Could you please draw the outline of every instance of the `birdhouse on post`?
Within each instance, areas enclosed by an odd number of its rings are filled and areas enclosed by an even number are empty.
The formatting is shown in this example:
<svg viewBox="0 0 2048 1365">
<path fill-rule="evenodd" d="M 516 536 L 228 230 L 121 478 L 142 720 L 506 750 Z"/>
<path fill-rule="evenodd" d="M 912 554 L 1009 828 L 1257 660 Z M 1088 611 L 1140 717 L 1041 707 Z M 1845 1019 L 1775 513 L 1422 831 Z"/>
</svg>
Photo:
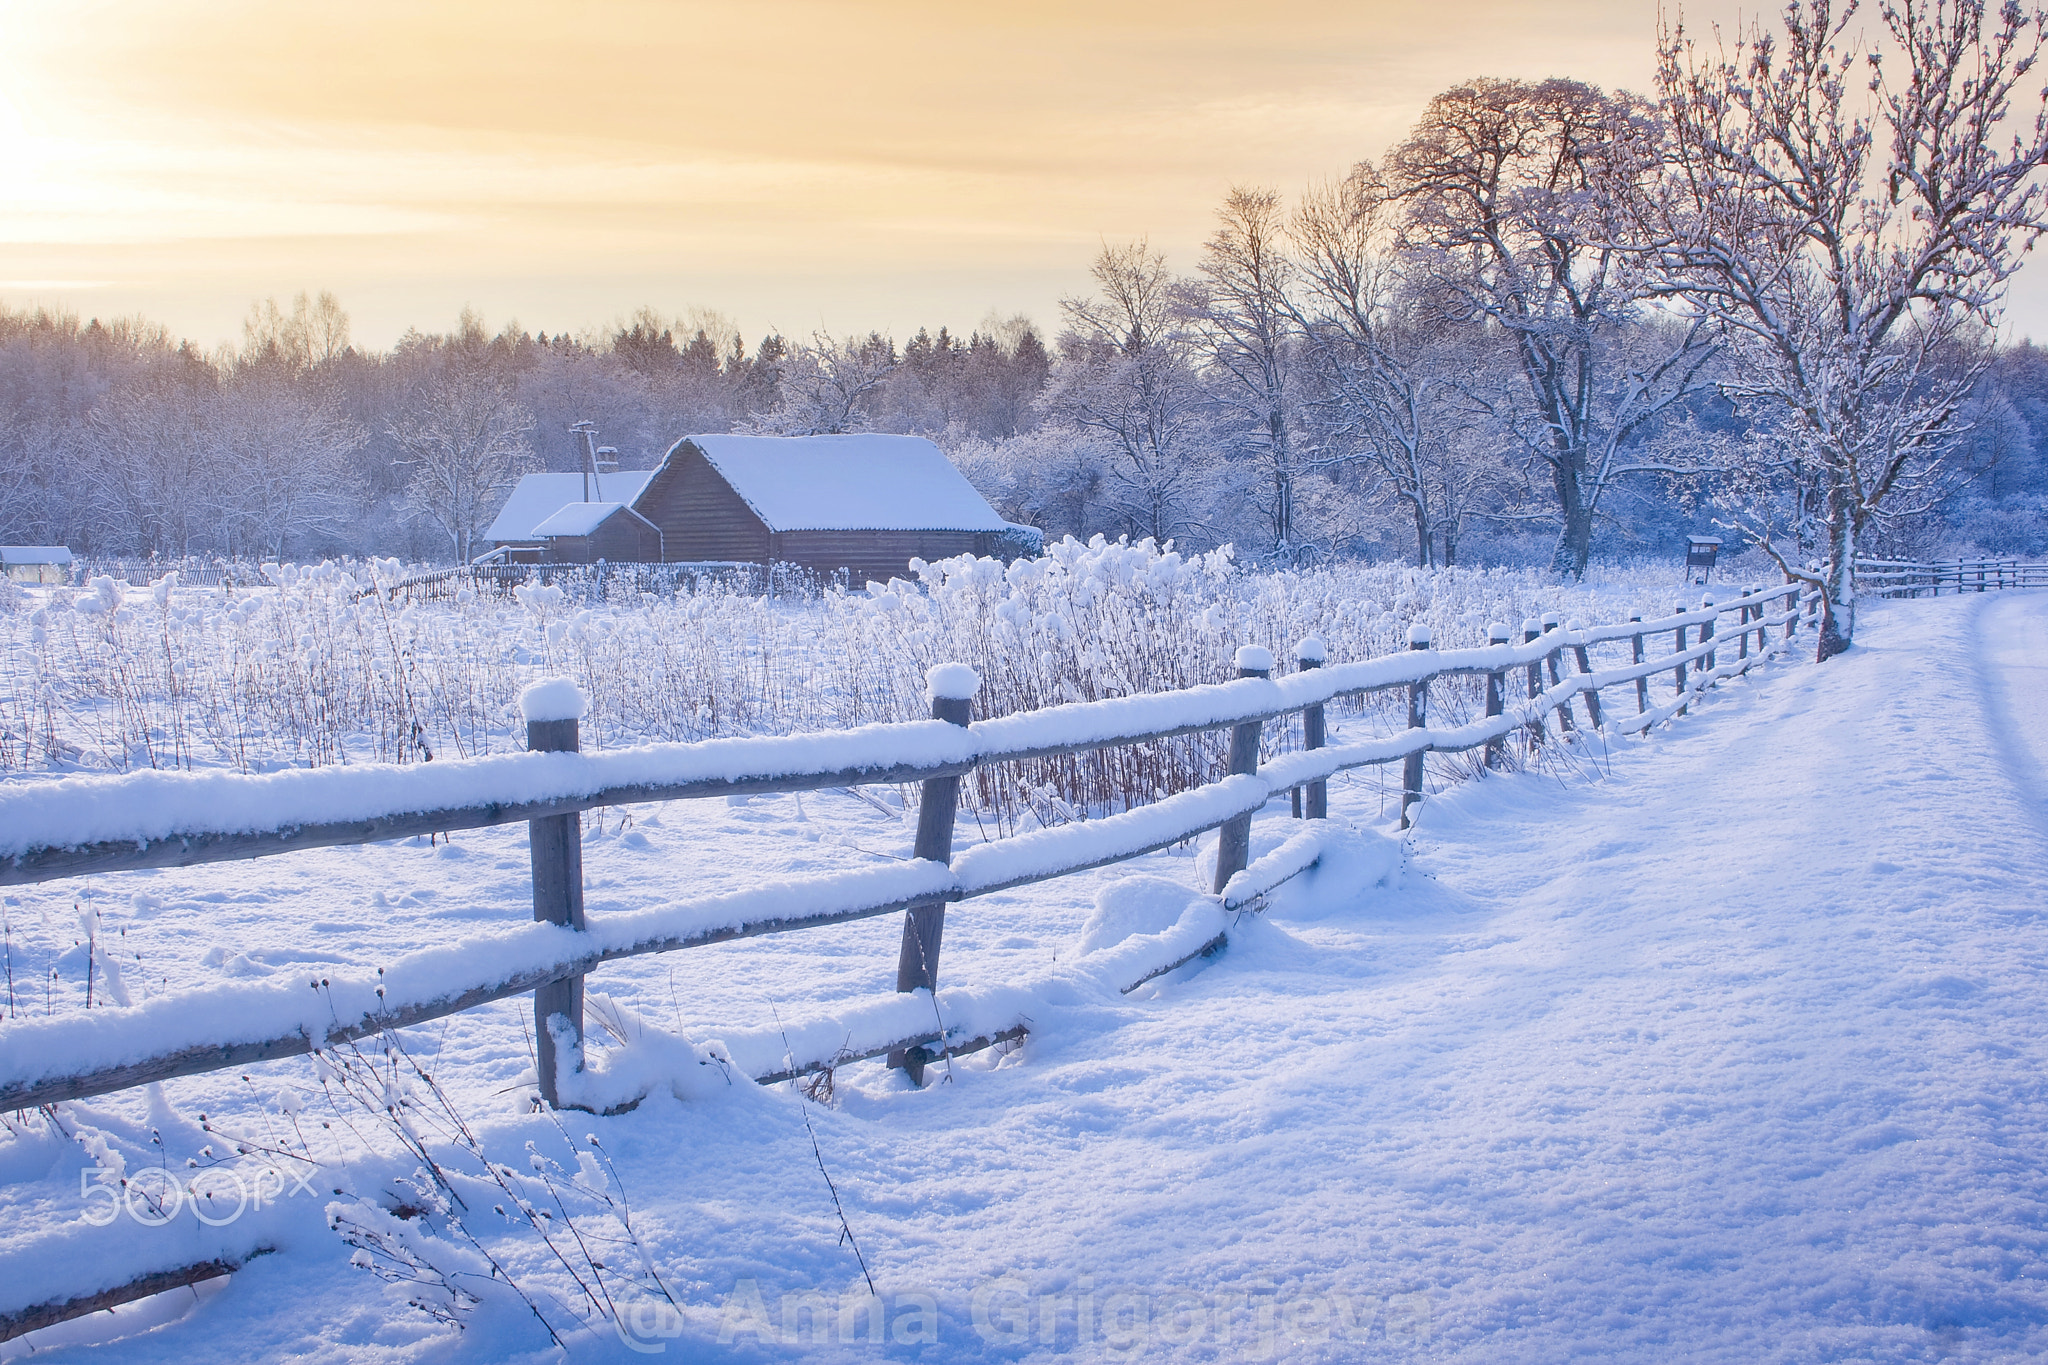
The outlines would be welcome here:
<svg viewBox="0 0 2048 1365">
<path fill-rule="evenodd" d="M 1698 571 L 1694 581 L 1697 585 L 1706 583 L 1715 564 L 1718 552 L 1723 542 L 1719 537 L 1692 535 L 1688 537 L 1686 568 L 1689 576 Z"/>
</svg>

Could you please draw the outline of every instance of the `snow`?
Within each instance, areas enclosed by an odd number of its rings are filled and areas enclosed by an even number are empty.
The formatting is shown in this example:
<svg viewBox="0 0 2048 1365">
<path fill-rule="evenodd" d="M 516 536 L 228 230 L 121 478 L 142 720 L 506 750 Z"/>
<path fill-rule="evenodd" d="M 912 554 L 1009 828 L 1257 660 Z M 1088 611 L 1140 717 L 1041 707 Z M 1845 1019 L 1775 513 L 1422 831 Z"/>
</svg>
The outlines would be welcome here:
<svg viewBox="0 0 2048 1365">
<path fill-rule="evenodd" d="M 1295 656 L 1298 662 L 1305 665 L 1319 665 L 1326 661 L 1328 652 L 1327 645 L 1320 636 L 1310 635 L 1302 638 L 1296 645 Z"/>
<path fill-rule="evenodd" d="M 1247 645 L 1237 648 L 1234 657 L 1234 664 L 1239 673 L 1270 674 L 1274 666 L 1274 658 L 1272 652 L 1264 647 L 1253 645 Z"/>
<path fill-rule="evenodd" d="M 591 981 L 638 1042 L 593 1047 L 589 1086 L 650 1097 L 620 1117 L 527 1114 L 523 999 L 403 1032 L 500 1160 L 526 1167 L 527 1147 L 575 1172 L 586 1132 L 600 1136 L 680 1312 L 625 1285 L 637 1335 L 575 1321 L 575 1287 L 535 1236 L 473 1201 L 472 1225 L 587 1359 L 1032 1361 L 1154 1360 L 2021 1360 L 2047 1353 L 2048 1021 L 2039 1008 L 2048 861 L 2047 594 L 1863 604 L 1856 649 L 1820 668 L 1790 657 L 1690 700 L 1689 714 L 1645 739 L 1555 741 L 1546 766 L 1432 793 L 1403 842 L 1370 774 L 1332 779 L 1330 828 L 1313 832 L 1270 807 L 1255 820 L 1253 870 L 1291 861 L 1318 834 L 1319 861 L 1244 914 L 1203 896 L 1202 861 L 1177 852 L 950 907 L 940 993 L 894 996 L 895 917 L 605 966 Z M 285 1124 L 284 1085 L 318 1096 L 304 1057 L 60 1108 L 82 1140 L 52 1135 L 30 1114 L 0 1140 L 0 1255 L 7 1304 L 123 1278 L 132 1267 L 258 1235 L 277 1245 L 200 1302 L 184 1293 L 64 1330 L 124 1362 L 559 1360 L 523 1306 L 492 1298 L 460 1335 L 405 1306 L 418 1289 L 365 1276 L 323 1221 L 332 1194 L 280 1196 L 259 1225 L 85 1228 L 79 1220 L 91 1140 L 135 1172 L 213 1141 L 194 1116 L 256 1135 Z M 77 897 L 123 928 L 129 987 L 148 1011 L 160 974 L 180 989 L 215 978 L 203 950 L 228 944 L 252 971 L 365 983 L 415 945 L 527 934 L 525 841 L 517 826 L 465 836 L 26 889 L 8 903 L 18 975 L 31 980 Z M 642 913 L 636 935 L 817 900 L 816 885 L 868 867 L 900 893 L 913 822 L 825 792 L 615 811 L 584 843 L 592 931 Z M 841 1068 L 829 1106 L 731 1079 L 721 1067 L 941 1030 L 956 1038 L 1025 1012 L 1025 1045 L 935 1066 L 918 1092 L 874 1062 Z M 840 1303 L 906 1333 L 929 1302 L 936 1345 L 877 1347 L 838 1336 Z M 419 1164 L 394 1150 L 335 1173 L 373 1199 Z M 1230 946 L 1123 995 L 1138 975 L 1223 933 Z M 823 1163 L 881 1294 L 870 1300 L 819 1167 Z M 827 1303 L 824 1342 L 784 1327 L 808 1294 Z M 14 1057 L 35 1002 L 0 1035 Z"/>
<path fill-rule="evenodd" d="M 930 700 L 946 699 L 969 700 L 980 690 L 981 680 L 977 672 L 968 664 L 948 663 L 935 666 L 926 672 L 927 696 Z"/>
<path fill-rule="evenodd" d="M 592 498 L 592 505 L 633 505 L 654 475 L 654 470 L 601 472 L 594 484 L 582 473 L 538 473 L 522 476 L 482 538 L 489 543 L 516 543 L 533 541 L 541 533 L 536 529 L 553 515 Z"/>
<path fill-rule="evenodd" d="M 116 841 L 144 842 L 205 833 L 252 833 L 386 817 L 395 814 L 580 798 L 611 787 L 729 781 L 737 778 L 949 765 L 971 761 L 975 746 L 967 730 L 940 721 L 916 721 L 809 735 L 714 740 L 591 753 L 527 753 L 409 765 L 369 764 L 253 775 L 212 772 L 141 772 L 106 778 L 75 778 L 0 786 L 0 859 L 34 849 Z"/>
<path fill-rule="evenodd" d="M 73 556 L 67 546 L 38 546 L 0 545 L 0 565 L 66 565 L 72 563 Z"/>
<path fill-rule="evenodd" d="M 539 680 L 526 686 L 519 695 L 519 704 L 522 716 L 528 723 L 581 719 L 587 712 L 586 700 L 572 678 L 556 676 Z"/>
<path fill-rule="evenodd" d="M 921 437 L 874 434 L 773 437 L 717 434 L 687 437 L 772 531 L 849 529 L 1003 531 L 1007 524 L 933 443 Z"/>
<path fill-rule="evenodd" d="M 626 508 L 627 503 L 616 501 L 591 501 L 566 504 L 534 526 L 531 533 L 536 538 L 567 536 L 587 536 L 595 532 L 606 519 Z"/>
</svg>

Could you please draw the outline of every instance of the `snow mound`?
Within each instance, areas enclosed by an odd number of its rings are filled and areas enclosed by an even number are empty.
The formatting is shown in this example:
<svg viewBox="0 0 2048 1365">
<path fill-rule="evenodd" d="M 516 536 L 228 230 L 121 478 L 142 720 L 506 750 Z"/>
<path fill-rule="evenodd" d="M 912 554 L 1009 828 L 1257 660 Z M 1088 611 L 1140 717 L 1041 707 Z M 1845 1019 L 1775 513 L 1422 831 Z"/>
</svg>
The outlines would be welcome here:
<svg viewBox="0 0 2048 1365">
<path fill-rule="evenodd" d="M 1084 955 L 1118 945 L 1135 936 L 1161 934 L 1177 925 L 1190 902 L 1200 897 L 1186 886 L 1157 876 L 1137 875 L 1115 880 L 1099 889 L 1094 899 L 1094 908 L 1082 928 L 1076 948 Z"/>
<path fill-rule="evenodd" d="M 1331 820 L 1322 835 L 1320 859 L 1305 871 L 1267 894 L 1267 917 L 1295 921 L 1319 920 L 1341 913 L 1356 913 L 1374 890 L 1392 887 L 1403 864 L 1403 846 L 1398 840 L 1379 833 L 1355 830 L 1342 821 Z"/>
<path fill-rule="evenodd" d="M 935 666 L 926 673 L 927 700 L 948 699 L 970 700 L 979 690 L 981 683 L 978 673 L 970 666 L 962 663 L 948 663 Z"/>
<path fill-rule="evenodd" d="M 587 711 L 585 699 L 573 679 L 565 676 L 541 679 L 529 685 L 520 692 L 519 702 L 523 718 L 530 723 L 565 720 L 580 720 Z"/>
</svg>

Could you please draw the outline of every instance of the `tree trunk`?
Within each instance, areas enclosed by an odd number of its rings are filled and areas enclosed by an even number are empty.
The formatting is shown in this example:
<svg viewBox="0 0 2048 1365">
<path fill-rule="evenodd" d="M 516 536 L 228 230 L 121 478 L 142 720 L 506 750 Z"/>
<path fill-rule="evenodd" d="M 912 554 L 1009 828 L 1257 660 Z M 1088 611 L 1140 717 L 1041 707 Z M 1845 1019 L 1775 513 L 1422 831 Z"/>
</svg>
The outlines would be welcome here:
<svg viewBox="0 0 2048 1365">
<path fill-rule="evenodd" d="M 1432 568 L 1432 537 L 1425 510 L 1419 501 L 1411 504 L 1417 538 L 1418 567 Z"/>
<path fill-rule="evenodd" d="M 1592 515 L 1582 496 L 1581 469 L 1582 455 L 1575 451 L 1559 457 L 1552 465 L 1554 487 L 1563 524 L 1553 555 L 1552 569 L 1580 581 L 1584 578 L 1590 554 Z"/>
<path fill-rule="evenodd" d="M 1853 643 L 1856 607 L 1854 582 L 1855 532 L 1849 504 L 1851 492 L 1838 481 L 1829 489 L 1828 512 L 1829 557 L 1816 652 L 1816 662 L 1823 662 L 1848 650 Z"/>
</svg>

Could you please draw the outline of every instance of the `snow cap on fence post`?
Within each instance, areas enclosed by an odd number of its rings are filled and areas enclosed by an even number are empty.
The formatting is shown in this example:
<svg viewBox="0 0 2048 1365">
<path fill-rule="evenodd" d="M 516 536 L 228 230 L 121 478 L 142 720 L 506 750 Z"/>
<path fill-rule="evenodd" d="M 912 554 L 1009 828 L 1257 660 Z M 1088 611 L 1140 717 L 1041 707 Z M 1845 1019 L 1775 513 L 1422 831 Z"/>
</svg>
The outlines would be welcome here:
<svg viewBox="0 0 2048 1365">
<path fill-rule="evenodd" d="M 1557 612 L 1545 612 L 1541 619 L 1542 629 L 1546 632 L 1559 626 L 1561 620 Z"/>
<path fill-rule="evenodd" d="M 936 665 L 926 672 L 927 701 L 943 699 L 970 700 L 977 694 L 982 681 L 975 669 L 968 665 L 956 662 Z"/>
<path fill-rule="evenodd" d="M 1247 644 L 1235 650 L 1234 663 L 1240 674 L 1270 675 L 1274 665 L 1274 660 L 1271 651 L 1261 646 Z"/>
<path fill-rule="evenodd" d="M 1711 592 L 1703 595 L 1701 602 L 1702 609 L 1711 608 L 1715 605 L 1715 599 Z"/>
<path fill-rule="evenodd" d="M 1422 649 L 1430 646 L 1432 639 L 1432 633 L 1430 628 L 1426 623 L 1416 622 L 1409 627 L 1407 634 L 1407 639 L 1411 649 Z"/>
<path fill-rule="evenodd" d="M 1534 616 L 1525 619 L 1522 625 L 1525 641 L 1533 641 L 1540 635 L 1542 628 L 1542 622 Z"/>
<path fill-rule="evenodd" d="M 525 687 L 518 697 L 523 718 L 529 723 L 570 720 L 579 720 L 588 712 L 585 698 L 572 678 L 560 676 L 537 680 Z"/>
<path fill-rule="evenodd" d="M 1312 634 L 1302 638 L 1295 647 L 1295 658 L 1298 663 L 1320 665 L 1327 660 L 1327 646 L 1323 639 Z"/>
<path fill-rule="evenodd" d="M 1510 642 L 1512 638 L 1512 631 L 1508 624 L 1501 622 L 1493 622 L 1488 625 L 1488 638 L 1490 644 L 1502 644 Z"/>
<path fill-rule="evenodd" d="M 1564 627 L 1567 632 L 1575 633 L 1585 629 L 1584 625 L 1578 618 L 1572 618 L 1565 622 Z"/>
</svg>

